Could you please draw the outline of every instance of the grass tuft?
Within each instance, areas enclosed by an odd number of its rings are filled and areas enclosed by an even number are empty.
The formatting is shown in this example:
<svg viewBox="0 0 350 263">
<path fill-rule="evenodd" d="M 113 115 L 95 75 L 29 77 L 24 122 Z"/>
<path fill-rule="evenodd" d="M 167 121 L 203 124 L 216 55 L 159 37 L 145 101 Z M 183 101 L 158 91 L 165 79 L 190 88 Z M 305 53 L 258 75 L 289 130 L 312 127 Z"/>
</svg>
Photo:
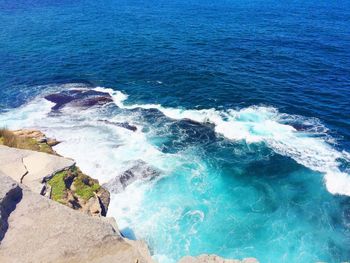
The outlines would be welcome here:
<svg viewBox="0 0 350 263">
<path fill-rule="evenodd" d="M 46 143 L 41 143 L 36 140 L 36 139 L 28 137 L 20 136 L 17 135 L 13 132 L 5 128 L 0 128 L 0 144 L 10 147 L 11 147 L 30 150 L 43 152 L 51 154 L 55 154 L 55 153 L 51 147 Z"/>
</svg>

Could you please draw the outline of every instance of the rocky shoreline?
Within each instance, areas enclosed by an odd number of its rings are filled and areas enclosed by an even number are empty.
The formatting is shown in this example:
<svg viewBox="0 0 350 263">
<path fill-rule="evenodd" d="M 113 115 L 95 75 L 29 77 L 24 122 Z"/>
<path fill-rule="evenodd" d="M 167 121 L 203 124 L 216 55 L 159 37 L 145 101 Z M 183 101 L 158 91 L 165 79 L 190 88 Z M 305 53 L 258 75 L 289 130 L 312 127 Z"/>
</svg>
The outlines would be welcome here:
<svg viewBox="0 0 350 263">
<path fill-rule="evenodd" d="M 51 147 L 59 142 L 45 136 L 42 132 L 35 130 L 26 130 L 10 131 L 2 129 L 0 133 L 0 262 L 118 262 L 143 263 L 154 262 L 145 242 L 138 240 L 134 241 L 123 237 L 118 229 L 115 219 L 106 217 L 110 196 L 108 190 L 103 186 L 99 185 L 98 181 L 82 173 L 73 160 L 58 155 Z M 181 263 L 221 262 L 232 263 L 253 263 L 258 261 L 252 258 L 241 260 L 226 260 L 214 255 L 202 255 L 196 258 L 192 257 L 186 257 L 180 260 Z"/>
</svg>

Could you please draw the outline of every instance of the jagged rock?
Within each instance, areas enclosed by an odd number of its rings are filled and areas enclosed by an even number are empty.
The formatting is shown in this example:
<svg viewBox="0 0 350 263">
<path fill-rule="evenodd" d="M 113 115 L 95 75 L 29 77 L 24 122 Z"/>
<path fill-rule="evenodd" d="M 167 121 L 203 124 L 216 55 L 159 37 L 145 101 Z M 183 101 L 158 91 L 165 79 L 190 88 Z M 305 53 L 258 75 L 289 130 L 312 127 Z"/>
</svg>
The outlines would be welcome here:
<svg viewBox="0 0 350 263">
<path fill-rule="evenodd" d="M 122 238 L 117 228 L 106 221 L 96 217 L 87 216 L 33 192 L 23 186 L 23 197 L 17 205 L 15 210 L 9 215 L 8 222 L 9 227 L 2 241 L 0 249 L 0 262 L 12 263 L 23 262 L 63 262 L 104 262 L 147 263 L 152 261 L 148 251 L 143 242 L 136 241 L 136 243 Z M 0 185 L 3 185 L 3 178 L 0 178 Z"/>
<path fill-rule="evenodd" d="M 108 211 L 108 207 L 110 202 L 110 193 L 103 187 L 101 187 L 97 194 L 97 196 L 99 200 L 101 208 L 101 214 L 102 216 L 106 216 Z"/>
<path fill-rule="evenodd" d="M 90 198 L 85 204 L 82 208 L 82 211 L 94 216 L 95 215 L 101 215 L 102 211 L 100 203 L 98 198 L 95 194 L 95 196 Z"/>
<path fill-rule="evenodd" d="M 130 184 L 136 181 L 137 180 L 150 180 L 154 178 L 160 174 L 160 172 L 156 169 L 152 167 L 145 162 L 141 160 L 137 160 L 133 166 L 107 183 L 103 185 L 103 186 L 107 188 L 110 192 L 115 193 L 121 192 L 123 190 Z"/>
<path fill-rule="evenodd" d="M 197 257 L 187 256 L 182 258 L 178 263 L 259 263 L 257 259 L 253 258 L 246 258 L 242 260 L 230 259 L 225 259 L 220 257 L 216 255 L 206 255 L 204 254 Z"/>
</svg>

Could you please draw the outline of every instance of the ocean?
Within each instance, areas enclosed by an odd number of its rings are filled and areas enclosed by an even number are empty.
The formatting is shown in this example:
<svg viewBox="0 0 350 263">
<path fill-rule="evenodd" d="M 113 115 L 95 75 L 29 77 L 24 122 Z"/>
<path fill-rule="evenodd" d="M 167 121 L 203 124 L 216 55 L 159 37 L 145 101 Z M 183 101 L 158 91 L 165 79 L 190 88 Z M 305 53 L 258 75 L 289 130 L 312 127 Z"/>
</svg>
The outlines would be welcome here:
<svg viewBox="0 0 350 263">
<path fill-rule="evenodd" d="M 102 1 L 0 0 L 0 126 L 11 128 L 38 128 L 61 141 L 55 148 L 58 153 L 75 159 L 81 170 L 105 184 L 135 165 L 142 163 L 141 169 L 157 171 L 153 180 L 137 180 L 118 193 L 112 193 L 108 216 L 115 217 L 124 236 L 146 240 L 154 258 L 161 263 L 175 262 L 184 255 L 216 254 L 226 258 L 256 257 L 261 262 L 341 262 L 350 260 L 350 5 L 347 1 L 245 1 L 239 0 L 197 1 L 106 0 Z M 104 92 L 112 96 L 113 102 L 105 106 L 84 108 L 65 107 L 58 112 L 52 112 L 53 103 L 46 100 L 44 95 L 76 89 Z M 138 128 L 135 132 L 112 123 L 127 123 Z"/>
</svg>

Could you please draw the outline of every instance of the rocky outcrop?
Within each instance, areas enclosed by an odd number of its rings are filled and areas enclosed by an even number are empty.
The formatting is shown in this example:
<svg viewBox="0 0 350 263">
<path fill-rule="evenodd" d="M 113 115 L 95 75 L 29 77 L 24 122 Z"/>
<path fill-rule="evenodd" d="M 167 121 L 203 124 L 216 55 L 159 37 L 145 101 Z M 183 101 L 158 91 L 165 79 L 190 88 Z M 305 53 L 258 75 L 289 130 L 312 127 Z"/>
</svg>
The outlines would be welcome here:
<svg viewBox="0 0 350 263">
<path fill-rule="evenodd" d="M 45 143 L 50 147 L 52 147 L 58 144 L 60 142 L 55 139 L 46 137 L 46 135 L 40 131 L 39 130 L 31 129 L 19 129 L 21 130 L 17 130 L 13 131 L 14 135 L 15 135 L 22 138 L 28 138 L 36 140 L 39 143 Z M 55 152 L 51 149 L 53 153 Z"/>
<path fill-rule="evenodd" d="M 73 160 L 59 156 L 40 152 L 18 149 L 0 145 L 0 172 L 9 176 L 17 182 L 25 185 L 34 192 L 55 200 L 72 208 L 86 213 L 91 215 L 106 216 L 109 203 L 109 192 L 99 185 L 98 181 L 84 174 L 76 167 Z"/>
<path fill-rule="evenodd" d="M 58 154 L 51 147 L 55 145 L 60 143 L 54 139 L 47 138 L 43 133 L 37 130 L 28 129 L 24 129 L 12 131 L 2 128 L 0 128 L 0 145 L 3 145 L 20 149 L 24 149 L 31 150 L 53 154 Z"/>
<path fill-rule="evenodd" d="M 257 259 L 253 258 L 246 258 L 242 260 L 230 259 L 224 259 L 216 255 L 204 255 L 206 254 L 195 257 L 187 256 L 181 259 L 180 259 L 179 263 L 259 263 Z"/>
<path fill-rule="evenodd" d="M 77 210 L 80 210 L 90 215 L 106 216 L 110 199 L 110 194 L 105 188 L 101 187 L 98 181 L 82 173 L 80 169 L 75 166 L 72 166 L 67 169 L 55 174 L 50 180 L 46 181 L 46 188 L 45 195 L 54 200 Z"/>
<path fill-rule="evenodd" d="M 37 193 L 42 193 L 45 187 L 44 182 L 58 172 L 68 168 L 76 164 L 73 160 L 50 154 L 28 150 L 18 149 L 0 145 L 0 172 L 13 178 L 14 180 L 27 186 L 33 191 Z"/>
<path fill-rule="evenodd" d="M 0 262 L 14 263 L 21 262 L 56 262 L 122 262 L 129 263 L 142 262 L 147 263 L 152 261 L 146 245 L 140 241 L 132 241 L 125 239 L 120 235 L 115 222 L 112 224 L 107 221 L 97 217 L 92 217 L 76 211 L 51 200 L 45 197 L 33 192 L 25 186 L 18 184 L 10 178 L 2 175 L 0 177 L 1 186 L 0 199 L 1 215 L 4 215 L 3 210 L 6 210 L 5 217 L 8 222 L 0 247 Z M 9 199 L 14 199 L 15 204 L 15 209 L 10 209 L 10 214 L 7 210 L 10 202 Z M 24 195 L 10 194 L 19 187 Z M 21 200 L 17 200 L 19 196 Z"/>
<path fill-rule="evenodd" d="M 122 191 L 130 184 L 136 181 L 137 180 L 150 180 L 154 178 L 160 174 L 160 171 L 147 164 L 147 163 L 141 160 L 137 160 L 139 161 L 134 162 L 131 167 L 107 183 L 102 186 L 106 187 L 111 193 L 117 193 Z"/>
</svg>

